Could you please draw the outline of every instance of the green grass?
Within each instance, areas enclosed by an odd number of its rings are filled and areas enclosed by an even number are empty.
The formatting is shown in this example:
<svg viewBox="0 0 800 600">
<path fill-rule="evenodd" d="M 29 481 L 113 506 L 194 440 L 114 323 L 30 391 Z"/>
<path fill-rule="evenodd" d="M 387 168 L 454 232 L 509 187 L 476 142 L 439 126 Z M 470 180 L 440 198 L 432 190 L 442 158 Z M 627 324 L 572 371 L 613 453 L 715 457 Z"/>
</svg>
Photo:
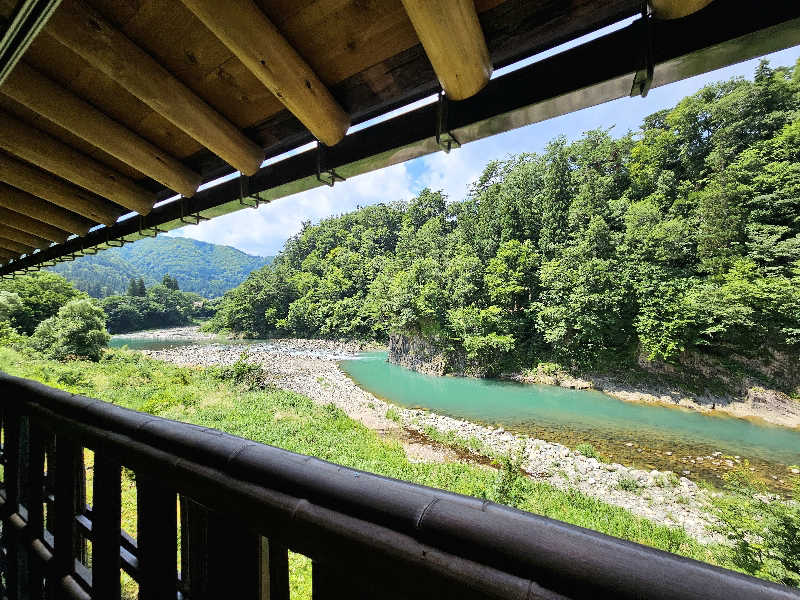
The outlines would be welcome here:
<svg viewBox="0 0 800 600">
<path fill-rule="evenodd" d="M 504 500 L 518 508 L 686 556 L 719 563 L 719 555 L 715 548 L 701 545 L 680 529 L 661 526 L 576 491 L 562 491 L 544 483 L 534 482 L 513 469 L 494 469 L 458 462 L 436 463 L 413 463 L 408 460 L 399 442 L 385 440 L 332 405 L 320 406 L 300 394 L 279 390 L 252 390 L 245 384 L 237 384 L 220 370 L 178 367 L 158 362 L 131 351 L 110 351 L 101 363 L 77 362 L 62 364 L 0 346 L 0 369 L 14 375 L 31 378 L 68 391 L 92 396 L 126 407 L 225 431 L 232 434 L 379 474 L 492 500 Z M 294 556 L 291 563 L 292 590 L 303 598 L 310 589 L 309 562 Z M 124 480 L 123 524 L 135 535 L 135 485 L 129 475 Z M 440 434 L 442 440 L 479 450 L 475 440 L 463 440 Z"/>
</svg>

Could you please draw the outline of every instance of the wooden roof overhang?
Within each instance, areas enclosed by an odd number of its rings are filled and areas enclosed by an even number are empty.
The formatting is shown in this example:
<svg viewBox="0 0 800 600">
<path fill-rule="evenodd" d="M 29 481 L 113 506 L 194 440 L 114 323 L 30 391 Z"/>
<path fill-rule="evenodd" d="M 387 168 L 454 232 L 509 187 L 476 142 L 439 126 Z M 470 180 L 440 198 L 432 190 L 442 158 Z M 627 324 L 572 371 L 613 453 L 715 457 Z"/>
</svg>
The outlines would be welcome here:
<svg viewBox="0 0 800 600">
<path fill-rule="evenodd" d="M 647 89 L 800 43 L 800 2 L 789 0 L 652 0 L 647 11 L 639 0 L 525 2 L 521 0 L 231 0 L 222 4 L 211 0 L 0 0 L 0 274 L 14 274 L 251 206 L 620 97 L 647 93 Z M 614 32 L 489 81 L 492 71 L 636 14 L 638 19 Z M 439 100 L 352 133 L 349 128 L 441 91 Z M 264 162 L 317 140 L 317 146 L 270 164 Z M 238 177 L 199 191 L 201 184 L 238 171 Z"/>
</svg>

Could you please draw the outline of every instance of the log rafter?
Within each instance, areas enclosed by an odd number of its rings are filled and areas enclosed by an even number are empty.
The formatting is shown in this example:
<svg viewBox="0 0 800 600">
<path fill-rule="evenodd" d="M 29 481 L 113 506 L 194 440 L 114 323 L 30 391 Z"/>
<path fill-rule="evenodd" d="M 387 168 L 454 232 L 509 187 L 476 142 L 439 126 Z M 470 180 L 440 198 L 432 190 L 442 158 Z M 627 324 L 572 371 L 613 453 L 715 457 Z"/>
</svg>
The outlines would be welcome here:
<svg viewBox="0 0 800 600">
<path fill-rule="evenodd" d="M 44 32 L 79 55 L 91 65 L 105 74 L 169 121 L 243 173 L 250 175 L 257 171 L 263 159 L 263 150 L 246 137 L 243 133 L 137 45 L 107 21 L 94 9 L 82 0 L 65 0 L 50 21 Z"/>
<path fill-rule="evenodd" d="M 10 186 L 0 183 L 0 207 L 24 214 L 43 222 L 73 234 L 85 235 L 91 227 L 92 223 L 70 211 L 61 208 L 28 193 Z"/>
<path fill-rule="evenodd" d="M 13 237 L 7 233 L 1 233 L 7 229 L 14 229 L 37 238 L 47 240 L 54 242 L 63 242 L 67 239 L 68 234 L 57 228 L 51 226 L 29 217 L 4 208 L 0 208 L 0 222 L 3 226 L 0 230 L 0 234 L 19 242 L 34 246 L 35 244 L 24 241 L 21 236 Z"/>
<path fill-rule="evenodd" d="M 140 187 L 130 179 L 77 151 L 70 146 L 24 123 L 5 113 L 0 112 L 0 147 L 7 152 L 116 203 L 130 210 L 143 214 L 149 214 L 155 199 L 153 195 Z"/>
<path fill-rule="evenodd" d="M 37 168 L 4 154 L 0 153 L 0 180 L 8 184 L 54 204 L 83 216 L 94 222 L 109 225 L 114 223 L 123 211 L 116 206 L 82 189 Z"/>
<path fill-rule="evenodd" d="M 206 25 L 225 45 L 320 141 L 329 146 L 335 145 L 344 137 L 350 124 L 349 116 L 336 101 L 327 88 L 312 69 L 252 0 L 230 0 L 222 11 L 217 0 L 181 0 L 186 7 Z"/>
<path fill-rule="evenodd" d="M 134 133 L 67 89 L 56 83 L 24 63 L 19 63 L 0 89 L 2 93 L 142 173 L 185 196 L 192 196 L 200 184 L 201 176 L 183 165 L 176 159 Z"/>
<path fill-rule="evenodd" d="M 492 64 L 484 35 L 480 25 L 473 0 L 401 0 L 439 80 L 448 97 L 454 100 L 461 100 L 471 97 L 483 88 L 489 81 L 492 71 Z"/>
</svg>

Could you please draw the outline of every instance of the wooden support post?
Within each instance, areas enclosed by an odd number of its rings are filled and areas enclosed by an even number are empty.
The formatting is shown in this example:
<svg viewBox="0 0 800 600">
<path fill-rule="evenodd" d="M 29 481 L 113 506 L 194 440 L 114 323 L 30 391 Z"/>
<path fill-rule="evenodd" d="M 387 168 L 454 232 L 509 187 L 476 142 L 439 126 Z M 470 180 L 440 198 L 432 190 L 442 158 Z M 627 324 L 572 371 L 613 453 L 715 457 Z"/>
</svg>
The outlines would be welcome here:
<svg viewBox="0 0 800 600">
<path fill-rule="evenodd" d="M 4 184 L 0 183 L 0 207 L 8 209 L 28 216 L 68 232 L 79 235 L 85 235 L 93 224 L 77 215 L 21 190 Z"/>
<path fill-rule="evenodd" d="M 41 222 L 37 220 L 4 208 L 0 208 L 0 223 L 8 227 L 30 234 L 39 238 L 43 238 L 55 242 L 62 242 L 66 240 L 68 234 L 56 228 Z M 2 233 L 3 236 L 21 243 L 29 243 L 17 237 L 14 237 L 6 233 Z M 32 246 L 38 246 L 31 243 Z"/>
<path fill-rule="evenodd" d="M 43 507 L 45 440 L 44 434 L 40 427 L 31 422 L 30 429 L 29 476 L 29 490 L 26 500 L 26 506 L 28 510 L 28 540 L 44 540 L 44 514 Z M 35 552 L 30 555 L 28 576 L 30 594 L 30 598 L 42 598 L 45 572 L 44 566 Z"/>
<path fill-rule="evenodd" d="M 185 166 L 173 157 L 157 148 L 65 88 L 54 82 L 24 63 L 18 63 L 1 88 L 1 92 L 76 135 L 169 188 L 187 197 L 195 193 L 201 181 L 201 176 Z"/>
<path fill-rule="evenodd" d="M 4 468 L 4 484 L 6 496 L 5 513 L 13 518 L 18 517 L 19 509 L 25 498 L 29 472 L 29 433 L 28 418 L 13 410 L 9 410 L 4 414 L 5 428 L 4 452 L 6 461 Z M 29 553 L 24 534 L 18 527 L 6 520 L 3 524 L 3 534 L 6 547 L 6 573 L 7 593 L 10 600 L 18 600 L 27 597 L 28 585 L 28 565 Z"/>
<path fill-rule="evenodd" d="M 151 211 L 155 200 L 154 195 L 141 188 L 129 178 L 90 158 L 51 136 L 32 127 L 0 111 L 0 147 L 9 153 L 110 200 L 130 210 L 146 215 Z"/>
<path fill-rule="evenodd" d="M 650 4 L 655 17 L 661 19 L 675 19 L 687 16 L 701 9 L 710 4 L 712 0 L 650 0 Z"/>
<path fill-rule="evenodd" d="M 138 525 L 137 543 L 140 572 L 139 585 L 139 600 L 175 600 L 177 588 L 177 511 L 176 507 L 177 497 L 175 492 L 162 487 L 161 483 L 146 478 L 137 473 L 137 513 Z"/>
<path fill-rule="evenodd" d="M 96 598 L 120 598 L 120 562 L 121 508 L 121 468 L 119 464 L 95 452 L 94 470 L 92 518 L 93 547 L 92 564 L 92 591 Z"/>
<path fill-rule="evenodd" d="M 12 240 L 6 239 L 0 236 L 0 248 L 14 252 L 18 254 L 23 254 L 30 253 L 34 248 L 33 246 L 29 246 L 17 242 Z"/>
<path fill-rule="evenodd" d="M 112 225 L 124 211 L 112 204 L 79 187 L 70 184 L 50 174 L 7 155 L 0 153 L 0 180 L 8 184 L 68 210 L 72 211 L 87 218 L 96 223 Z"/>
<path fill-rule="evenodd" d="M 139 99 L 196 140 L 245 174 L 252 175 L 259 169 L 264 155 L 262 149 L 250 140 L 238 129 L 105 19 L 84 0 L 65 0 L 50 20 L 44 31 L 75 52 L 94 67 L 106 74 Z"/>
<path fill-rule="evenodd" d="M 74 562 L 78 555 L 79 539 L 76 520 L 79 508 L 79 500 L 76 493 L 78 465 L 82 464 L 80 447 L 72 440 L 62 435 L 56 437 L 55 458 L 55 493 L 54 552 L 50 574 L 50 582 L 55 590 L 57 600 L 67 597 L 62 593 L 60 583 L 66 576 L 71 576 L 74 570 Z"/>
<path fill-rule="evenodd" d="M 287 41 L 252 0 L 229 0 L 224 10 L 220 10 L 217 0 L 182 0 L 183 4 L 196 15 L 267 88 L 308 128 L 315 137 L 328 146 L 336 145 L 345 135 L 350 123 L 349 117 L 307 63 Z"/>
<path fill-rule="evenodd" d="M 473 0 L 401 0 L 439 80 L 442 87 L 450 99 L 461 100 L 471 97 L 483 88 L 488 82 L 492 72 L 492 64 Z"/>
<path fill-rule="evenodd" d="M 51 241 L 8 226 L 0 223 L 0 236 L 35 248 L 45 248 L 51 245 Z M 0 220 L 3 218 L 0 215 Z"/>
</svg>

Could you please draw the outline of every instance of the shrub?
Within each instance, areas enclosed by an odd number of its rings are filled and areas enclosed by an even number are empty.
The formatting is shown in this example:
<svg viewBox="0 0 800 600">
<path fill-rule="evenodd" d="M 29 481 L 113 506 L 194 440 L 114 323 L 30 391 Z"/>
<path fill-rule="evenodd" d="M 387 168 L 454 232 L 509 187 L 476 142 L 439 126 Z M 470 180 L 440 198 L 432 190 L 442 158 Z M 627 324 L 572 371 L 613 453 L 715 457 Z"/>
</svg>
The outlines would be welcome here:
<svg viewBox="0 0 800 600">
<path fill-rule="evenodd" d="M 618 488 L 625 491 L 633 492 L 637 492 L 640 488 L 639 484 L 637 480 L 631 477 L 625 476 L 620 478 L 618 484 Z"/>
<path fill-rule="evenodd" d="M 96 361 L 101 358 L 103 348 L 107 346 L 110 337 L 105 328 L 105 314 L 92 300 L 82 299 L 71 301 L 59 309 L 57 314 L 41 322 L 37 327 L 31 339 L 32 346 L 46 355 L 59 360 L 63 360 L 70 356 L 81 357 Z"/>
<path fill-rule="evenodd" d="M 524 459 L 521 451 L 513 454 L 509 453 L 499 458 L 495 463 L 498 469 L 493 488 L 490 495 L 492 501 L 514 507 L 520 507 L 525 500 L 527 493 L 526 487 L 527 479 L 522 469 Z"/>
<path fill-rule="evenodd" d="M 718 520 L 714 531 L 725 536 L 731 544 L 726 551 L 734 565 L 752 575 L 794 586 L 800 586 L 800 488 L 800 484 L 795 485 L 794 502 L 784 502 L 769 496 L 764 484 L 752 477 L 746 466 L 725 474 L 727 494 L 713 499 L 714 514 Z"/>
<path fill-rule="evenodd" d="M 575 447 L 575 451 L 581 454 L 586 457 L 591 458 L 599 458 L 599 456 L 592 444 L 586 443 L 581 443 Z"/>
<path fill-rule="evenodd" d="M 254 389 L 265 387 L 266 374 L 261 366 L 257 364 L 247 362 L 249 355 L 248 351 L 243 351 L 238 358 L 236 362 L 229 366 L 218 368 L 212 368 L 211 372 L 220 379 L 234 382 L 234 383 L 243 385 L 248 389 Z"/>
<path fill-rule="evenodd" d="M 389 407 L 386 412 L 386 418 L 395 422 L 399 424 L 402 422 L 402 418 L 398 410 L 393 407 Z"/>
</svg>

